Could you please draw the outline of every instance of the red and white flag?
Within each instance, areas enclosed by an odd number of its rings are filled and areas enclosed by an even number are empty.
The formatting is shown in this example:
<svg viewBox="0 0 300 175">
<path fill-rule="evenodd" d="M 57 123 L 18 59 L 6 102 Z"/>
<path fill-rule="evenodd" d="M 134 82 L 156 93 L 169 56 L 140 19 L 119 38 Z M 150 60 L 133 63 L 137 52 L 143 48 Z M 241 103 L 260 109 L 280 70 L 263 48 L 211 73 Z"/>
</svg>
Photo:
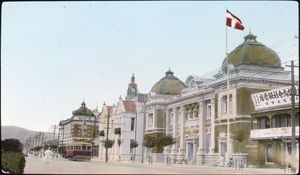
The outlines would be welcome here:
<svg viewBox="0 0 300 175">
<path fill-rule="evenodd" d="M 244 30 L 244 27 L 241 21 L 238 17 L 234 15 L 230 12 L 227 9 L 226 16 L 226 25 L 230 27 L 234 27 L 234 29 Z"/>
</svg>

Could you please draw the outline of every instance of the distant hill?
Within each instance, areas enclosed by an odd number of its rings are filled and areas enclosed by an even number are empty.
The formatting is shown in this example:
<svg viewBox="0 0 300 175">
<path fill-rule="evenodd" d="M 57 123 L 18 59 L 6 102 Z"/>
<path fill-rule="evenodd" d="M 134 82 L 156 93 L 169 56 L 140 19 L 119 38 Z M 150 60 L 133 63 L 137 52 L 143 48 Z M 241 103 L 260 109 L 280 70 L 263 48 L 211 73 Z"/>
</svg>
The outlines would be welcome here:
<svg viewBox="0 0 300 175">
<path fill-rule="evenodd" d="M 7 139 L 10 138 L 14 138 L 19 140 L 23 143 L 25 143 L 26 139 L 30 138 L 28 137 L 33 137 L 38 134 L 38 131 L 34 131 L 20 127 L 14 126 L 1 126 L 1 140 Z M 52 139 L 53 135 L 53 134 L 48 133 L 44 133 L 44 141 Z"/>
</svg>

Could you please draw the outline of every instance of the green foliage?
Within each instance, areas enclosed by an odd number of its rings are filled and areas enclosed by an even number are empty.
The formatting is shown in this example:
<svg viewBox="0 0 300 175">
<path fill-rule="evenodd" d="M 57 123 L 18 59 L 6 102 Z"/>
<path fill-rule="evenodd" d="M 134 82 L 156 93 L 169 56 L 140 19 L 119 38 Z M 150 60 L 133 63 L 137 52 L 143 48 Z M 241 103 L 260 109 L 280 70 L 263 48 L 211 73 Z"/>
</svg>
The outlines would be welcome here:
<svg viewBox="0 0 300 175">
<path fill-rule="evenodd" d="M 155 145 L 155 140 L 154 136 L 150 134 L 146 134 L 145 136 L 144 134 L 144 146 L 148 148 L 153 148 Z"/>
<path fill-rule="evenodd" d="M 1 150 L 6 151 L 21 152 L 22 152 L 23 148 L 23 144 L 17 139 L 9 138 L 11 139 L 6 139 L 2 141 L 1 142 Z"/>
<path fill-rule="evenodd" d="M 1 170 L 3 170 L 7 172 L 9 172 L 13 174 L 22 174 L 24 173 L 25 163 L 26 163 L 25 156 L 24 154 L 20 152 L 6 151 L 1 151 L 2 156 L 1 157 Z"/>
<path fill-rule="evenodd" d="M 121 133 L 121 128 L 115 128 L 114 131 L 115 134 L 120 135 Z"/>
<path fill-rule="evenodd" d="M 176 143 L 176 141 L 173 137 L 169 135 L 164 135 L 166 136 L 162 136 L 160 141 L 163 146 L 163 147 L 171 145 Z"/>
<path fill-rule="evenodd" d="M 43 148 L 43 146 L 37 146 L 31 149 L 31 151 L 38 151 L 41 150 Z M 45 149 L 49 147 L 47 147 Z M 45 146 L 44 146 L 45 147 Z"/>
<path fill-rule="evenodd" d="M 239 132 L 235 134 L 235 139 L 240 142 L 242 142 L 243 141 L 245 136 L 244 135 L 243 133 Z"/>
<path fill-rule="evenodd" d="M 163 147 L 176 143 L 175 139 L 168 135 L 167 137 L 165 134 L 166 133 L 154 133 L 152 134 L 146 134 L 144 137 L 144 146 L 149 148 L 153 148 L 152 151 L 154 153 L 161 153 L 163 151 Z"/>
<path fill-rule="evenodd" d="M 136 148 L 138 145 L 137 141 L 133 140 L 131 140 L 130 144 L 130 148 Z"/>
<path fill-rule="evenodd" d="M 104 131 L 105 130 L 101 130 L 99 133 L 100 138 L 101 137 L 104 137 L 105 136 Z"/>
<path fill-rule="evenodd" d="M 114 140 L 107 139 L 109 140 L 104 140 L 103 143 L 105 148 L 111 148 L 113 146 L 114 142 Z"/>
<path fill-rule="evenodd" d="M 119 146 L 120 146 L 122 142 L 121 139 L 118 139 L 117 142 Z"/>
<path fill-rule="evenodd" d="M 66 147 L 64 146 L 60 146 L 58 149 L 58 153 L 60 154 L 64 154 L 66 150 Z"/>
</svg>

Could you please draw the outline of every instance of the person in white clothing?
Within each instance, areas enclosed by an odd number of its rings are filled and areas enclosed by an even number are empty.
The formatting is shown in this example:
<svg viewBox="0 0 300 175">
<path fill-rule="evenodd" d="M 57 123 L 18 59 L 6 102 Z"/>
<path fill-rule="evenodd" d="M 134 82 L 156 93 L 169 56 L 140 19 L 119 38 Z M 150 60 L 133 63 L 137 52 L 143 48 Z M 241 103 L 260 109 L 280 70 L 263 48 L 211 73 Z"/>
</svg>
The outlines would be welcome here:
<svg viewBox="0 0 300 175">
<path fill-rule="evenodd" d="M 45 155 L 44 159 L 46 163 L 46 164 L 50 163 L 51 158 L 52 160 L 53 153 L 50 149 L 49 147 L 45 152 Z"/>
</svg>

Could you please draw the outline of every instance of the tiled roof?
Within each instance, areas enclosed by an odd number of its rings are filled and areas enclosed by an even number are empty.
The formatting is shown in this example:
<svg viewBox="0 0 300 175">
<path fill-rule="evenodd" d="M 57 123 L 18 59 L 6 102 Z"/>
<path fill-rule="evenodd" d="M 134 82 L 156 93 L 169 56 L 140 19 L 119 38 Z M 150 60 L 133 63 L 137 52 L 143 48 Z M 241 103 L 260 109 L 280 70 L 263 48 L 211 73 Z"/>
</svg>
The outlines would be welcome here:
<svg viewBox="0 0 300 175">
<path fill-rule="evenodd" d="M 123 103 L 125 111 L 126 112 L 136 112 L 136 105 L 134 101 L 125 101 L 124 99 Z"/>
</svg>

